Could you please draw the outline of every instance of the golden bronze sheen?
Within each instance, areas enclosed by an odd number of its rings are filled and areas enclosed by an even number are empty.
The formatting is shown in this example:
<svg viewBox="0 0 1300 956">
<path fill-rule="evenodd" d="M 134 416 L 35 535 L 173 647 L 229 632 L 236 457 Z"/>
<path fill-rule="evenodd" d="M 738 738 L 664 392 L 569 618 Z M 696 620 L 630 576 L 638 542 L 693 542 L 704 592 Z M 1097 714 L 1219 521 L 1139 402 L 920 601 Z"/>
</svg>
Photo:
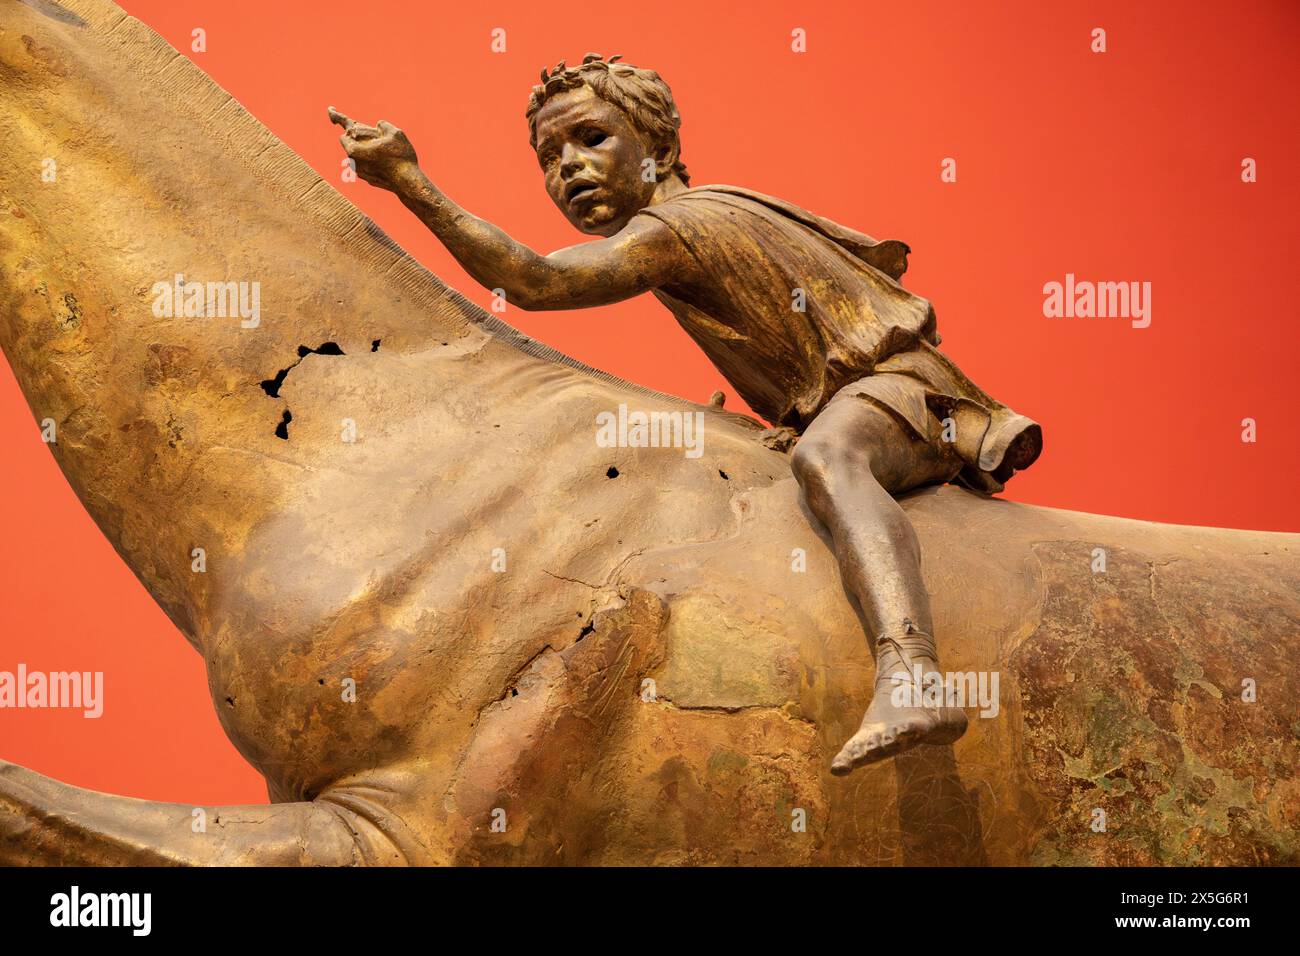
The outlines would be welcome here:
<svg viewBox="0 0 1300 956">
<path fill-rule="evenodd" d="M 459 207 L 428 180 L 405 133 L 383 120 L 371 128 L 330 107 L 329 117 L 345 130 L 340 140 L 360 178 L 397 194 L 487 290 L 536 310 L 607 304 L 652 290 L 756 412 L 801 437 L 790 462 L 810 512 L 830 534 L 846 587 L 857 603 L 876 652 L 875 692 L 859 728 L 834 758 L 831 771 L 840 775 L 922 744 L 950 744 L 966 730 L 967 717 L 959 706 L 916 706 L 940 670 L 916 532 L 893 497 L 931 483 L 956 480 L 982 491 L 999 491 L 1014 472 L 1033 463 L 1041 449 L 1041 428 L 984 393 L 939 351 L 934 308 L 899 284 L 909 249 L 897 240 L 882 243 L 778 199 L 731 186 L 688 187 L 689 176 L 680 158 L 679 118 L 670 90 L 656 73 L 589 53 L 579 67 L 544 70 L 527 108 L 531 137 L 551 200 L 578 230 L 605 238 L 542 256 Z M 897 696 L 902 684 L 917 696 Z"/>
<path fill-rule="evenodd" d="M 797 479 L 781 438 L 843 414 L 872 441 L 876 412 L 917 397 L 860 377 L 773 416 L 787 431 L 634 386 L 555 353 L 473 306 L 424 270 L 190 62 L 108 0 L 0 0 L 0 134 L 15 162 L 0 164 L 0 342 L 37 420 L 57 423 L 53 454 L 94 520 L 206 662 L 214 705 L 231 740 L 268 781 L 271 806 L 209 807 L 207 832 L 192 832 L 192 808 L 91 793 L 0 762 L 0 859 L 7 863 L 196 864 L 664 863 L 1280 863 L 1297 861 L 1295 633 L 1300 622 L 1300 535 L 1169 526 L 1022 506 L 935 483 L 903 497 L 887 552 L 897 555 L 914 527 L 924 581 L 875 596 L 869 572 L 836 563 L 855 527 L 847 505 L 817 500 L 816 481 L 835 465 L 813 458 Z M 841 752 L 858 734 L 877 670 L 864 637 L 910 601 L 912 633 L 886 633 L 896 643 L 937 633 L 946 671 L 999 671 L 1001 712 L 949 743 L 917 747 L 843 777 L 831 773 L 894 753 Z M 638 235 L 627 256 L 604 261 L 606 284 L 631 295 L 617 262 L 655 267 L 695 221 L 733 200 L 774 228 L 831 229 L 741 191 L 689 189 L 679 156 L 654 153 L 657 190 L 676 176 L 684 188 L 643 207 L 675 216 L 622 215 L 639 197 L 627 180 L 587 200 L 546 178 L 580 228 L 602 237 L 567 254 Z M 698 459 L 665 448 L 602 447 L 593 438 L 597 416 L 619 408 L 702 415 L 707 439 Z M 259 282 L 259 315 L 193 316 L 158 307 L 158 288 L 179 273 L 193 283 Z M 440 218 L 458 214 L 410 164 L 394 187 L 483 282 L 510 240 L 450 242 Z M 925 408 L 967 379 L 934 368 L 937 339 L 900 296 L 897 327 L 916 331 L 917 343 L 880 358 L 895 375 L 926 383 Z M 952 394 L 951 414 L 1012 424 L 1000 464 L 1028 464 L 1037 434 L 1007 408 L 974 393 Z M 525 258 L 530 280 L 504 289 L 517 306 L 595 304 Z M 532 114 L 542 163 L 565 104 L 592 118 L 582 86 L 558 90 Z M 924 479 L 1006 480 L 979 446 L 957 449 Z M 396 129 L 366 132 L 338 113 L 351 145 L 402 150 Z M 917 483 L 918 458 L 893 458 L 877 488 L 900 491 Z M 705 327 L 686 276 L 665 303 Z M 843 231 L 866 261 L 898 249 Z M 1089 828 L 1096 807 L 1108 815 L 1105 835 Z M 56 160 L 57 180 L 43 181 L 40 158 Z M 1241 700 L 1245 678 L 1261 688 L 1258 701 Z"/>
</svg>

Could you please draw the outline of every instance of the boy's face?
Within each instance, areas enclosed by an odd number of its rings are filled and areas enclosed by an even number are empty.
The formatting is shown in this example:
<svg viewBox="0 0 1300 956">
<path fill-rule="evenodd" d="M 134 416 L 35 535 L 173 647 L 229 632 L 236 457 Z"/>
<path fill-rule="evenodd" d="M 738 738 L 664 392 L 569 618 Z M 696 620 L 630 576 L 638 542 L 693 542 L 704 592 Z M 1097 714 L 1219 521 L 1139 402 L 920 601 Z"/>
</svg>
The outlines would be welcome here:
<svg viewBox="0 0 1300 956">
<path fill-rule="evenodd" d="M 550 98 L 536 115 L 537 156 L 544 173 L 546 190 L 559 209 L 576 228 L 589 235 L 612 236 L 651 201 L 657 183 L 643 181 L 642 162 L 653 155 L 653 149 L 618 108 L 599 97 L 586 85 Z"/>
</svg>

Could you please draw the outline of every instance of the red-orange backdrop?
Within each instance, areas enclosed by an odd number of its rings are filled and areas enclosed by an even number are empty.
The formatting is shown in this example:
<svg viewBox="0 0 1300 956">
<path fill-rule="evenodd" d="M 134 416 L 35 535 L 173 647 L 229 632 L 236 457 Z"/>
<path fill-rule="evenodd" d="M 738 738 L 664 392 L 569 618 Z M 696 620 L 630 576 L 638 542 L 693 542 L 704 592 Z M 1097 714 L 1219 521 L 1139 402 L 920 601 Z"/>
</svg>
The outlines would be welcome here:
<svg viewBox="0 0 1300 956">
<path fill-rule="evenodd" d="M 1297 201 L 1300 4 L 1293 2 L 918 2 L 891 4 L 785 2 L 499 3 L 127 0 L 122 4 L 182 50 L 437 274 L 483 304 L 488 298 L 396 200 L 361 183 L 341 184 L 338 132 L 324 117 L 328 103 L 364 120 L 390 119 L 408 131 L 431 178 L 466 207 L 543 251 L 580 241 L 548 201 L 528 145 L 522 109 L 541 66 L 596 51 L 655 68 L 672 84 L 684 119 L 684 156 L 696 183 L 733 182 L 783 197 L 879 237 L 905 239 L 915 250 L 904 283 L 935 303 L 946 349 L 985 389 L 1044 424 L 1046 452 L 1010 485 L 1008 497 L 1038 504 L 1184 523 L 1300 531 L 1295 410 Z M 6 363 L 0 363 L 0 581 L 0 668 L 104 670 L 107 708 L 99 721 L 65 711 L 0 710 L 0 756 L 88 788 L 197 804 L 265 801 L 261 780 L 224 739 L 208 699 L 202 664 L 93 526 L 52 461 Z M 534 336 L 619 375 L 698 400 L 727 385 L 654 300 L 646 298 L 588 312 L 505 316 Z M 1069 273 L 1086 280 L 1151 282 L 1152 325 L 1137 330 L 1125 319 L 1045 319 L 1042 286 Z M 957 182 L 940 182 L 940 163 L 957 160 Z M 1242 419 L 1257 420 L 1258 442 L 1242 442 Z M 1241 181 L 1244 158 L 1258 162 L 1258 183 Z M 1091 52 L 1092 29 L 1106 29 L 1107 52 Z M 491 52 L 491 30 L 506 30 L 506 53 Z M 192 29 L 206 30 L 207 52 L 191 52 Z M 807 53 L 791 52 L 793 29 L 806 30 Z"/>
</svg>

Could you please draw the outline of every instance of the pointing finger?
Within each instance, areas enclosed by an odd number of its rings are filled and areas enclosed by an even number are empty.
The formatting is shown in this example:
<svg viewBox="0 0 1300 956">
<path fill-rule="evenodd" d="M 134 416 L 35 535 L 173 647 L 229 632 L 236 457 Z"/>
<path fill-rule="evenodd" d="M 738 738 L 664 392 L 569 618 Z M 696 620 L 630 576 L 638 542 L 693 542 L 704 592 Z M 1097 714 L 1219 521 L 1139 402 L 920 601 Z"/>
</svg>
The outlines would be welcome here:
<svg viewBox="0 0 1300 956">
<path fill-rule="evenodd" d="M 346 130 L 350 131 L 355 125 L 354 121 L 338 110 L 331 106 L 328 109 L 328 115 L 332 123 L 342 126 Z"/>
</svg>

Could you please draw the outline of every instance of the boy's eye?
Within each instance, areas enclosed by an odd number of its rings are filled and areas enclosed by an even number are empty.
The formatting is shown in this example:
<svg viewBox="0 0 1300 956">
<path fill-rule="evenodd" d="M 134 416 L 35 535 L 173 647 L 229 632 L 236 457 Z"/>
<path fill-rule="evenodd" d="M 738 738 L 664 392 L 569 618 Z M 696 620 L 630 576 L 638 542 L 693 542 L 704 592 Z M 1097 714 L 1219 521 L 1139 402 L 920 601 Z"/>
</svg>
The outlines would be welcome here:
<svg viewBox="0 0 1300 956">
<path fill-rule="evenodd" d="M 583 141 L 587 147 L 592 147 L 597 146 L 606 139 L 606 134 L 598 130 L 592 130 L 585 133 L 583 137 Z"/>
</svg>

